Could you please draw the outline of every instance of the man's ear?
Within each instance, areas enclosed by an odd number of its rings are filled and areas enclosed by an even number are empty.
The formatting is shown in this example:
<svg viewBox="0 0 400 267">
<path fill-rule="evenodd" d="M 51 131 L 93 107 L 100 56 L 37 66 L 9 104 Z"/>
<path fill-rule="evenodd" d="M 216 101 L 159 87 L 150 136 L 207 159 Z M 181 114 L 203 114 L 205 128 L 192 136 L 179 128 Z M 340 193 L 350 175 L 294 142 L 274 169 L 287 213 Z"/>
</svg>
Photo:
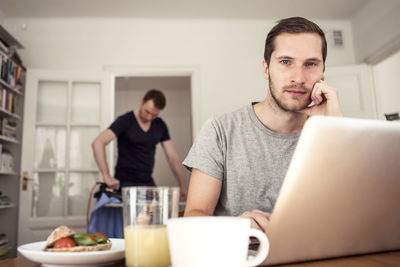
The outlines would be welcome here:
<svg viewBox="0 0 400 267">
<path fill-rule="evenodd" d="M 264 76 L 266 80 L 269 80 L 269 69 L 268 65 L 265 60 L 265 58 L 262 63 L 263 70 Z"/>
</svg>

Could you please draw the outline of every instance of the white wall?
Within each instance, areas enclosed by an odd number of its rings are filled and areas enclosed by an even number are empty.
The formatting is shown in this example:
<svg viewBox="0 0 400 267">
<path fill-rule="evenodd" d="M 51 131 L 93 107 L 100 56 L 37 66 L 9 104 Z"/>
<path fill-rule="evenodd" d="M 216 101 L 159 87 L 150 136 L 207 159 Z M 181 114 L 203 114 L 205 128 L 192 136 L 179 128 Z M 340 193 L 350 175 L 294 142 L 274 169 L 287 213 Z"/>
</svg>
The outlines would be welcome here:
<svg viewBox="0 0 400 267">
<path fill-rule="evenodd" d="M 20 53 L 27 67 L 47 69 L 89 70 L 93 71 L 100 70 L 107 66 L 197 66 L 200 70 L 199 85 L 199 113 L 197 117 L 200 125 L 210 116 L 232 110 L 250 102 L 264 99 L 267 88 L 267 84 L 263 78 L 261 66 L 266 35 L 275 22 L 270 20 L 180 20 L 166 19 L 162 20 L 128 19 L 21 19 L 15 18 L 5 20 L 5 27 L 26 47 Z M 343 29 L 346 46 L 340 49 L 328 49 L 327 66 L 355 64 L 350 21 L 317 21 L 323 29 Z M 27 24 L 27 30 L 21 30 L 21 24 Z M 200 127 L 195 125 L 195 131 Z"/>
<path fill-rule="evenodd" d="M 375 80 L 375 85 L 377 97 L 378 110 L 378 114 L 380 119 L 384 119 L 384 113 L 391 113 L 400 112 L 400 77 L 399 73 L 400 67 L 400 50 L 397 53 L 378 64 L 373 67 L 373 69 Z"/>
<path fill-rule="evenodd" d="M 4 24 L 3 23 L 5 19 L 5 16 L 3 12 L 0 10 L 0 24 Z"/>
<path fill-rule="evenodd" d="M 357 62 L 366 62 L 372 64 L 377 63 L 392 54 L 400 48 L 400 31 L 399 27 L 400 23 L 400 1 L 396 0 L 373 0 L 366 5 L 355 15 L 353 17 L 351 21 L 353 27 L 354 39 L 354 45 L 356 53 L 356 58 Z"/>
</svg>

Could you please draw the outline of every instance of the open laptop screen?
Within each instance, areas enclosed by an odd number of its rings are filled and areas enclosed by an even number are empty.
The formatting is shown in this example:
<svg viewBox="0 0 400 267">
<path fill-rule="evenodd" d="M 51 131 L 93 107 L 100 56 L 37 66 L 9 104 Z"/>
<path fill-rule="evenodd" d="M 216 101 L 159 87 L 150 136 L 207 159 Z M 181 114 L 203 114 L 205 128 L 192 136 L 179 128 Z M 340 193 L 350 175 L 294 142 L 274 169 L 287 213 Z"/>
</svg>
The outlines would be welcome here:
<svg viewBox="0 0 400 267">
<path fill-rule="evenodd" d="M 270 253 L 265 263 L 270 264 L 294 262 L 399 249 L 400 245 L 400 123 L 359 119 L 324 117 L 316 116 L 309 119 L 304 127 L 283 184 L 267 230 L 267 235 L 270 241 Z"/>
</svg>

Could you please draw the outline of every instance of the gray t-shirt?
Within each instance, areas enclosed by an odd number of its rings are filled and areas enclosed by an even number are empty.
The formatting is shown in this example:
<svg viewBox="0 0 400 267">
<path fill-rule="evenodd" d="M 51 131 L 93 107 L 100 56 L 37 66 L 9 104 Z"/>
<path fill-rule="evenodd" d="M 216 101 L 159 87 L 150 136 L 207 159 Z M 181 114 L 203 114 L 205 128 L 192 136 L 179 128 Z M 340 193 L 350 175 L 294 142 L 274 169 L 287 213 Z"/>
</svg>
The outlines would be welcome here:
<svg viewBox="0 0 400 267">
<path fill-rule="evenodd" d="M 300 132 L 293 134 L 277 134 L 268 129 L 258 120 L 251 104 L 230 113 L 211 118 L 203 126 L 183 163 L 189 169 L 195 168 L 222 181 L 222 190 L 215 210 L 214 215 L 236 216 L 246 211 L 258 209 L 271 213 L 274 206 L 300 134 Z"/>
</svg>

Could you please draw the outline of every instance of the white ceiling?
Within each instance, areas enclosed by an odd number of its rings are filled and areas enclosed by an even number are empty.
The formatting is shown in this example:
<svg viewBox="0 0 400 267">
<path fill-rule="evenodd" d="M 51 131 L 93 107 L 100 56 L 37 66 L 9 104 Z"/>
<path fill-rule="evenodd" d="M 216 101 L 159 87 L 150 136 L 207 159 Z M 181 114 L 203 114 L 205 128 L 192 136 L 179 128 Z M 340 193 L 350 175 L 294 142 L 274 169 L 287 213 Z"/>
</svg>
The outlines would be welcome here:
<svg viewBox="0 0 400 267">
<path fill-rule="evenodd" d="M 252 19 L 277 19 L 292 16 L 303 16 L 312 19 L 350 19 L 357 11 L 371 1 L 378 1 L 376 0 L 0 0 L 0 11 L 7 17 L 81 17 L 140 18 L 229 18 Z"/>
</svg>

